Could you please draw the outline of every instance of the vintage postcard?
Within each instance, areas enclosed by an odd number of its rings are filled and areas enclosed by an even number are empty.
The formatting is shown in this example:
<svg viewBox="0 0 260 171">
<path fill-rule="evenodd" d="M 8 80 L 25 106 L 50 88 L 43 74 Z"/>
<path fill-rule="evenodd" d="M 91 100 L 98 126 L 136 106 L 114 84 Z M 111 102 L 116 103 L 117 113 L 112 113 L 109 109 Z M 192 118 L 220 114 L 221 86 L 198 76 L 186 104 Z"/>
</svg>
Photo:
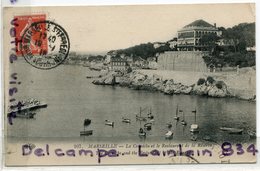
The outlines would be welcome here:
<svg viewBox="0 0 260 171">
<path fill-rule="evenodd" d="M 4 18 L 4 57 L 4 161 L 6 166 L 84 165 L 146 164 L 219 163 L 256 163 L 258 150 L 256 143 L 256 59 L 255 36 L 255 3 L 234 3 L 232 4 L 198 4 L 91 6 L 37 7 L 6 7 L 3 12 Z"/>
</svg>

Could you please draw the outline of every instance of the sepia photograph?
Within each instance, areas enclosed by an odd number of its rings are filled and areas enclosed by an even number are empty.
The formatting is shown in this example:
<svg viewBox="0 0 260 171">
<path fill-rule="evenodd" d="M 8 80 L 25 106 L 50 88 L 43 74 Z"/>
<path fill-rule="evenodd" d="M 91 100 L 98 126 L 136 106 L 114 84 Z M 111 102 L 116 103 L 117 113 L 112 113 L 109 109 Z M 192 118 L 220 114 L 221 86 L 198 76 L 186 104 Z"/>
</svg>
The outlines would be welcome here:
<svg viewBox="0 0 260 171">
<path fill-rule="evenodd" d="M 147 164 L 218 163 L 255 163 L 257 159 L 256 134 L 256 62 L 255 3 L 217 3 L 211 4 L 126 5 L 106 6 L 9 7 L 3 9 L 3 24 L 4 99 L 4 157 L 6 166 L 84 165 Z"/>
</svg>

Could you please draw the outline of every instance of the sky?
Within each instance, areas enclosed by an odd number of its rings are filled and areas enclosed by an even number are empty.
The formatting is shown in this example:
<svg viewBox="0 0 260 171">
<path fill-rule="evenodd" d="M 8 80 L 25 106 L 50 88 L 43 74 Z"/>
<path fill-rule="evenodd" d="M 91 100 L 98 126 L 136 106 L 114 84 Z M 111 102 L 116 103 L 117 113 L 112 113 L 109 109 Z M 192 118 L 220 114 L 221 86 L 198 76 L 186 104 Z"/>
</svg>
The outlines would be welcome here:
<svg viewBox="0 0 260 171">
<path fill-rule="evenodd" d="M 46 13 L 48 19 L 57 23 L 63 27 L 67 32 L 69 36 L 71 44 L 71 51 L 92 53 L 93 52 L 101 52 L 129 47 L 143 43 L 169 40 L 177 36 L 177 30 L 181 29 L 184 26 L 198 19 L 202 19 L 212 24 L 216 23 L 218 27 L 222 26 L 226 28 L 245 22 L 255 22 L 255 6 L 252 4 L 204 4 L 194 5 L 186 4 L 184 5 L 142 5 L 120 6 L 103 6 L 73 7 L 48 7 L 30 8 L 29 10 L 34 13 Z M 23 11 L 16 10 L 16 13 L 23 13 Z"/>
</svg>

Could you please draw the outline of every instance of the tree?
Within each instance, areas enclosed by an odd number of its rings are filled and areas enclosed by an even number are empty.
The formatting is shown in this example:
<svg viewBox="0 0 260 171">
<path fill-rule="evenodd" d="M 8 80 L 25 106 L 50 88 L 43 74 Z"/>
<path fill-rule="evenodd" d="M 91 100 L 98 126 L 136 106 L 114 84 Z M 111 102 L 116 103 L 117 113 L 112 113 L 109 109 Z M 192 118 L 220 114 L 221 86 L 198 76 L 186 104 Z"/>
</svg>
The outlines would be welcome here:
<svg viewBox="0 0 260 171">
<path fill-rule="evenodd" d="M 212 52 L 215 50 L 217 45 L 216 44 L 216 43 L 219 38 L 215 33 L 208 33 L 210 34 L 206 34 L 202 36 L 200 40 L 201 42 L 201 44 L 208 46 L 207 49 Z"/>
</svg>

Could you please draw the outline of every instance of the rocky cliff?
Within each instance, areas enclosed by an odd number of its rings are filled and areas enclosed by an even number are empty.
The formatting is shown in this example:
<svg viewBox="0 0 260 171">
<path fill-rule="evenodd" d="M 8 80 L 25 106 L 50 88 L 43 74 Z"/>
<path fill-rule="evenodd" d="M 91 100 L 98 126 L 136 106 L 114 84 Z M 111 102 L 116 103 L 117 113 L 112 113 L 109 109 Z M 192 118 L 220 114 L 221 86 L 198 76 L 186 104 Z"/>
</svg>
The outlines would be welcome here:
<svg viewBox="0 0 260 171">
<path fill-rule="evenodd" d="M 241 91 L 232 87 L 227 85 L 226 82 L 229 82 L 223 76 L 215 75 L 202 74 L 194 76 L 190 75 L 190 76 L 186 74 L 182 76 L 187 80 L 187 77 L 192 77 L 189 81 L 181 81 L 180 77 L 180 73 L 176 75 L 176 79 L 174 79 L 174 73 L 171 79 L 164 78 L 159 75 L 152 74 L 148 74 L 148 73 L 141 70 L 139 71 L 134 71 L 130 73 L 122 75 L 118 80 L 117 83 L 119 86 L 123 86 L 138 90 L 159 91 L 165 94 L 171 95 L 174 94 L 190 94 L 206 96 L 213 97 L 236 97 L 241 99 L 250 100 L 255 100 L 255 93 L 252 93 L 251 90 L 244 90 L 244 94 L 247 94 L 247 96 L 243 95 L 240 96 L 238 92 L 242 92 Z M 112 72 L 106 76 L 99 79 L 93 81 L 93 84 L 104 85 L 115 85 L 115 74 L 116 73 Z"/>
</svg>

